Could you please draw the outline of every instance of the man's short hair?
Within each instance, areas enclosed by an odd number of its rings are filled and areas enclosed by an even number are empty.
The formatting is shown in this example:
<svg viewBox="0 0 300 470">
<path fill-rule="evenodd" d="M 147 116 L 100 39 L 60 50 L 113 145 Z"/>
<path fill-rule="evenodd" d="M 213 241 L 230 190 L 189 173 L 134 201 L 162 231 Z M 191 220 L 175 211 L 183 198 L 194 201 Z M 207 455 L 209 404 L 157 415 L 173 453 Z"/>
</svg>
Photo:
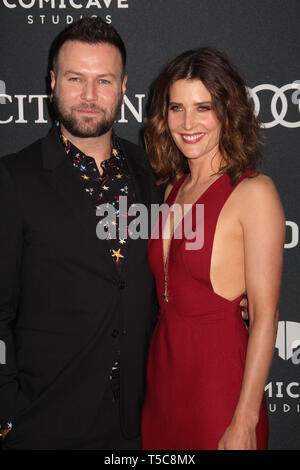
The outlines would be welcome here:
<svg viewBox="0 0 300 470">
<path fill-rule="evenodd" d="M 66 41 L 78 41 L 90 44 L 110 44 L 116 47 L 120 52 L 122 58 L 123 70 L 123 76 L 125 75 L 126 61 L 126 49 L 123 41 L 115 28 L 107 23 L 99 17 L 86 17 L 73 23 L 62 31 L 53 42 L 50 53 L 50 68 L 56 71 L 58 55 L 61 48 Z"/>
</svg>

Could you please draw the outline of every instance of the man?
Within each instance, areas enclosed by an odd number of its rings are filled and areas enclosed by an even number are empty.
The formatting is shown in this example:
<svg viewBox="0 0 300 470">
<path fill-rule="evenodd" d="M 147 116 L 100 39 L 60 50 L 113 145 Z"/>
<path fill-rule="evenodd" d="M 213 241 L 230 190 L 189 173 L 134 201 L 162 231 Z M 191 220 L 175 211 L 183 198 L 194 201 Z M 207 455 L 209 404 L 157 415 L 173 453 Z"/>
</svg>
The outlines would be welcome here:
<svg viewBox="0 0 300 470">
<path fill-rule="evenodd" d="M 4 449 L 140 449 L 140 416 L 144 395 L 144 381 L 148 344 L 158 314 L 153 280 L 147 265 L 147 240 L 113 235 L 126 215 L 120 208 L 119 197 L 126 195 L 128 204 L 143 203 L 149 209 L 151 203 L 162 203 L 163 191 L 156 186 L 149 166 L 142 150 L 133 144 L 116 136 L 111 130 L 124 96 L 127 78 L 125 73 L 126 53 L 123 42 L 115 29 L 98 18 L 84 18 L 70 26 L 59 35 L 52 48 L 51 95 L 58 121 L 49 134 L 18 153 L 0 159 L 0 210 L 2 226 L 0 232 L 1 281 L 0 288 L 0 337 L 6 346 L 6 364 L 0 365 L 0 416 Z M 107 239 L 99 239 L 96 234 L 99 206 L 109 203 L 114 208 L 116 219 L 106 222 Z"/>
<path fill-rule="evenodd" d="M 0 419 L 4 436 L 3 447 L 9 449 L 139 449 L 140 413 L 144 395 L 144 375 L 148 345 L 157 314 L 154 283 L 146 262 L 147 240 L 122 237 L 114 240 L 100 240 L 96 234 L 97 219 L 96 211 L 100 204 L 109 202 L 116 210 L 116 220 L 127 214 L 119 214 L 118 199 L 126 194 L 128 205 L 141 202 L 149 208 L 151 203 L 162 202 L 162 191 L 155 186 L 152 173 L 141 149 L 113 134 L 112 127 L 120 108 L 126 88 L 125 62 L 126 54 L 123 42 L 114 28 L 98 18 L 84 18 L 61 33 L 53 45 L 51 78 L 52 98 L 59 122 L 48 136 L 18 153 L 0 159 L 1 267 L 0 308 L 0 338 L 6 343 L 6 365 L 0 365 Z"/>
</svg>

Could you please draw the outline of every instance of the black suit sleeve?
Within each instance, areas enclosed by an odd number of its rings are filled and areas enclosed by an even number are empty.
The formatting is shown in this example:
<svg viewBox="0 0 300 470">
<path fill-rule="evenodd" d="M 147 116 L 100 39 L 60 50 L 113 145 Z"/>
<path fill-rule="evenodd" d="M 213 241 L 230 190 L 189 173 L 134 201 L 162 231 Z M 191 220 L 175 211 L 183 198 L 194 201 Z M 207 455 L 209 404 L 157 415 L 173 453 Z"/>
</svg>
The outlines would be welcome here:
<svg viewBox="0 0 300 470">
<path fill-rule="evenodd" d="M 16 362 L 14 335 L 14 327 L 17 313 L 19 296 L 19 281 L 21 274 L 22 244 L 22 219 L 16 198 L 16 194 L 11 177 L 1 158 L 0 163 L 0 334 L 1 346 L 0 383 L 0 422 L 2 423 L 12 418 L 21 410 L 25 407 L 27 401 L 20 389 L 18 381 L 18 370 Z"/>
</svg>

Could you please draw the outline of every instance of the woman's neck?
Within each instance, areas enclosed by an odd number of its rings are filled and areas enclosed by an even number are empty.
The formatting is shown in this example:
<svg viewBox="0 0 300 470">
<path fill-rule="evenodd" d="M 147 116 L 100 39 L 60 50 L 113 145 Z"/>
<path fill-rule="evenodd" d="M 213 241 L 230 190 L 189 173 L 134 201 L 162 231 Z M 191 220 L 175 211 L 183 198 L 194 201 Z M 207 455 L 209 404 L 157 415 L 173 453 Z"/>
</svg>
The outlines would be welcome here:
<svg viewBox="0 0 300 470">
<path fill-rule="evenodd" d="M 213 149 L 210 153 L 202 157 L 188 160 L 189 167 L 190 171 L 189 185 L 193 186 L 204 185 L 211 180 L 215 179 L 217 174 L 219 170 L 223 159 L 218 149 Z"/>
</svg>

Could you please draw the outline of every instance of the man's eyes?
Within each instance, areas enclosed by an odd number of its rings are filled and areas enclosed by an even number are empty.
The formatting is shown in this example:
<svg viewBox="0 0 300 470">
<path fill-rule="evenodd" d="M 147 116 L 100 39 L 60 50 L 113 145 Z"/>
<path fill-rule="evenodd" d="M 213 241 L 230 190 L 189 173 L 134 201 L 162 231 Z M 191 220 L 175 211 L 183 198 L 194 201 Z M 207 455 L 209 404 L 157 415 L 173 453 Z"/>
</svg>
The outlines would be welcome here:
<svg viewBox="0 0 300 470">
<path fill-rule="evenodd" d="M 69 82 L 78 83 L 82 81 L 83 80 L 79 77 L 71 77 L 67 80 L 71 81 Z M 99 79 L 98 82 L 100 85 L 109 85 L 111 82 L 109 80 L 105 79 Z"/>
</svg>

